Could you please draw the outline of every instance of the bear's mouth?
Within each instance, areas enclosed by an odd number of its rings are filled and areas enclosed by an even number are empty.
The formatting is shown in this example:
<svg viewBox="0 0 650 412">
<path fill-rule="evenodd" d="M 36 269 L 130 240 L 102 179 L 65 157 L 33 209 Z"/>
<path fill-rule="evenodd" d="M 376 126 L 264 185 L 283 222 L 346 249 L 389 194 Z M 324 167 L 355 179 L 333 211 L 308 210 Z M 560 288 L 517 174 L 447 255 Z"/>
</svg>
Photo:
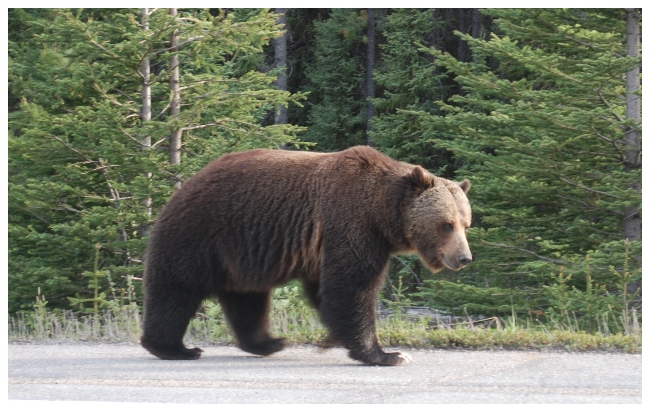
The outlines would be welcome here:
<svg viewBox="0 0 650 412">
<path fill-rule="evenodd" d="M 457 271 L 464 267 L 465 266 L 459 263 L 455 265 L 450 263 L 447 259 L 445 255 L 443 255 L 442 258 L 442 260 L 445 266 L 450 269 L 456 271 Z"/>
</svg>

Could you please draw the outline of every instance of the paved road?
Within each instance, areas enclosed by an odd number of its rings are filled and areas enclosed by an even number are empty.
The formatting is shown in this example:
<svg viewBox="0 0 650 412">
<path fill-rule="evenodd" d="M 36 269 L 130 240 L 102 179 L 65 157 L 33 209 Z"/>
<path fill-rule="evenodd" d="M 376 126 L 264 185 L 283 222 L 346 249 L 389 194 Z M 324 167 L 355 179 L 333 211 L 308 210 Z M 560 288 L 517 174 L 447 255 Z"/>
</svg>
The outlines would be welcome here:
<svg viewBox="0 0 650 412">
<path fill-rule="evenodd" d="M 233 347 L 202 346 L 205 351 L 198 361 L 162 361 L 154 358 L 137 345 L 88 344 L 80 345 L 9 344 L 8 349 L 8 400 L 17 400 L 190 403 L 195 404 L 218 403 L 641 403 L 642 356 L 622 354 L 492 351 L 409 350 L 414 362 L 398 367 L 375 367 L 363 366 L 348 358 L 341 348 L 323 352 L 313 347 L 291 347 L 268 358 L 252 356 Z"/>
</svg>

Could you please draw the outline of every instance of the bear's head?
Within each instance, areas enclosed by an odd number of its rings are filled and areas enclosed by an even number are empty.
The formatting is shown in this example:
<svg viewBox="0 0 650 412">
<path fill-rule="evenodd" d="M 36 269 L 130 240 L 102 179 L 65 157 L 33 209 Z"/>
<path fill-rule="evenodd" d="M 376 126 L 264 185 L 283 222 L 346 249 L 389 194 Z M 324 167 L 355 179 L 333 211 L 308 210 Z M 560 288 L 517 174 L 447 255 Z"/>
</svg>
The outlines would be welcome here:
<svg viewBox="0 0 650 412">
<path fill-rule="evenodd" d="M 458 183 L 434 176 L 417 165 L 407 178 L 410 186 L 414 189 L 413 196 L 406 209 L 404 226 L 406 238 L 410 245 L 412 250 L 418 253 L 427 267 L 435 273 L 441 270 L 445 267 L 457 271 L 472 261 L 472 257 L 468 244 L 466 233 L 471 223 L 471 208 L 466 195 L 471 185 L 468 179 Z"/>
</svg>

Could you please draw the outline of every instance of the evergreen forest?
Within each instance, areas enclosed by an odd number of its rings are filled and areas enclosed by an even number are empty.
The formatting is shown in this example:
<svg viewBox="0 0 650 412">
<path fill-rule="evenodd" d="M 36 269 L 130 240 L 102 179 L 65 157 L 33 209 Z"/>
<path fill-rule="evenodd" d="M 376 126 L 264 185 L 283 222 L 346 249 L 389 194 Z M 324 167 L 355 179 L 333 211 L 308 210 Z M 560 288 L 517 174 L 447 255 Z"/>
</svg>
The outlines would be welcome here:
<svg viewBox="0 0 650 412">
<path fill-rule="evenodd" d="M 641 9 L 10 9 L 8 13 L 8 313 L 33 310 L 36 302 L 51 309 L 90 313 L 112 302 L 141 304 L 143 262 L 149 231 L 162 207 L 183 182 L 212 160 L 227 153 L 257 148 L 332 152 L 367 144 L 398 160 L 421 165 L 435 175 L 454 180 L 470 179 L 473 223 L 467 237 L 475 260 L 461 272 L 444 271 L 432 276 L 415 256 L 394 256 L 379 305 L 394 310 L 417 305 L 453 315 L 522 318 L 535 325 L 573 323 L 588 332 L 624 330 L 641 315 Z"/>
</svg>

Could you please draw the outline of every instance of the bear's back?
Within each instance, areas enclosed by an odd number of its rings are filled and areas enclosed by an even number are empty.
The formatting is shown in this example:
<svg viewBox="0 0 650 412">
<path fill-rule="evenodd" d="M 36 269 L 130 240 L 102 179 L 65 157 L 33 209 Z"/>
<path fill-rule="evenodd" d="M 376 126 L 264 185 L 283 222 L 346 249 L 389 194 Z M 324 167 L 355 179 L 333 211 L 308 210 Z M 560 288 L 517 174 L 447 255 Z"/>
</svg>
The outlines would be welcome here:
<svg viewBox="0 0 650 412">
<path fill-rule="evenodd" d="M 168 267 L 173 272 L 204 272 L 203 279 L 218 271 L 229 274 L 222 280 L 235 279 L 252 291 L 256 285 L 268 285 L 270 277 L 277 277 L 276 283 L 281 283 L 302 273 L 318 271 L 321 227 L 317 211 L 317 186 L 319 164 L 331 155 L 326 154 L 269 150 L 254 150 L 224 156 L 212 162 L 184 184 L 168 203 L 158 217 L 149 246 L 149 260 Z"/>
<path fill-rule="evenodd" d="M 159 215 L 150 244 L 150 253 L 157 255 L 157 259 L 182 270 L 193 269 L 207 272 L 225 271 L 254 291 L 256 284 L 267 285 L 271 276 L 279 284 L 291 278 L 317 276 L 322 255 L 322 235 L 327 219 L 346 221 L 355 224 L 368 217 L 372 205 L 364 204 L 383 183 L 376 181 L 388 173 L 394 173 L 408 165 L 395 161 L 368 147 L 356 147 L 341 152 L 321 153 L 273 150 L 254 150 L 226 155 L 212 162 L 182 186 Z"/>
</svg>

